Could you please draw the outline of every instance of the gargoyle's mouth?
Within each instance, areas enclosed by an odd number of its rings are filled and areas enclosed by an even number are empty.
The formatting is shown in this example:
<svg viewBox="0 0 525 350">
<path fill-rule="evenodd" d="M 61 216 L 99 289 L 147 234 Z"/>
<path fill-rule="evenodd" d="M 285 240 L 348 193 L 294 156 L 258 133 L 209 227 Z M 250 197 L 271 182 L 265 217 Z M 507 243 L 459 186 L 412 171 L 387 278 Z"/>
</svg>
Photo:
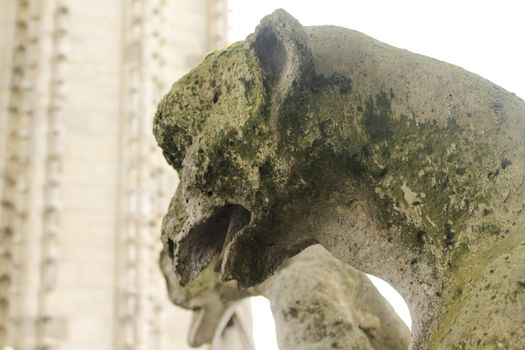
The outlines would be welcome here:
<svg viewBox="0 0 525 350">
<path fill-rule="evenodd" d="M 215 255 L 221 256 L 216 266 L 216 270 L 220 269 L 225 249 L 241 230 L 250 223 L 251 217 L 251 212 L 243 206 L 239 204 L 228 204 L 215 209 L 209 217 L 194 225 L 185 236 L 178 242 L 177 247 L 170 239 L 168 242 L 168 249 L 171 250 L 170 256 L 175 256 L 175 268 L 180 277 L 180 282 L 183 286 L 195 278 L 205 267 L 209 265 Z"/>
</svg>

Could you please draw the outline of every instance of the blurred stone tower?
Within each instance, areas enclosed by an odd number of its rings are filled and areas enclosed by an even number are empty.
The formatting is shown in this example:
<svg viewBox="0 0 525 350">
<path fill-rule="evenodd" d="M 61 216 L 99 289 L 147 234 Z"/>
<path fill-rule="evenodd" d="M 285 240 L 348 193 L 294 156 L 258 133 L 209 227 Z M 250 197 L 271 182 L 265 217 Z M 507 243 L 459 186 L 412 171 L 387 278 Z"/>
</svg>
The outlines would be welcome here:
<svg viewBox="0 0 525 350">
<path fill-rule="evenodd" d="M 0 182 L 0 349 L 139 349 L 143 350 L 184 349 L 189 315 L 169 304 L 157 264 L 160 223 L 177 180 L 162 158 L 151 135 L 151 120 L 157 103 L 173 82 L 195 64 L 209 51 L 225 44 L 227 27 L 227 5 L 225 0 L 0 0 L 0 170 L 3 175 Z"/>
</svg>

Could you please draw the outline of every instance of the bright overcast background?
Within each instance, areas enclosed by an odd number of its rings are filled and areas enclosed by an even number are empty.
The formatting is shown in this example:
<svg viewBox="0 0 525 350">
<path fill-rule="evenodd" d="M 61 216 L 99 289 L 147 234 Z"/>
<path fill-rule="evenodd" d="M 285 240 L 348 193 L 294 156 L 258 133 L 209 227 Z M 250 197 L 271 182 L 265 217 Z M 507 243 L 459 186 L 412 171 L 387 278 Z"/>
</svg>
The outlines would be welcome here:
<svg viewBox="0 0 525 350">
<path fill-rule="evenodd" d="M 335 25 L 357 30 L 388 44 L 439 59 L 462 67 L 488 79 L 525 99 L 525 0 L 477 0 L 406 1 L 371 0 L 349 1 L 321 0 L 316 1 L 298 0 L 230 0 L 230 31 L 229 38 L 230 42 L 242 40 L 251 33 L 262 17 L 278 8 L 283 8 L 305 25 Z M 258 350 L 272 350 L 277 349 L 272 321 L 267 302 L 262 298 L 256 298 L 253 303 L 255 318 L 255 342 Z M 403 319 L 409 324 L 408 311 L 398 295 L 373 278 L 373 281 L 392 303 Z"/>
</svg>

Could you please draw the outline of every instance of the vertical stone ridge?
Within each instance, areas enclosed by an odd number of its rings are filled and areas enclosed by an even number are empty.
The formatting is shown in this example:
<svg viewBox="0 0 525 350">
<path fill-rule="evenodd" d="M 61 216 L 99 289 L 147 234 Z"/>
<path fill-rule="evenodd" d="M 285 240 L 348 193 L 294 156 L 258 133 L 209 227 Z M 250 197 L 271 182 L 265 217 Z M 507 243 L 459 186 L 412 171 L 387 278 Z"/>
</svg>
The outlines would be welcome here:
<svg viewBox="0 0 525 350">
<path fill-rule="evenodd" d="M 125 1 L 123 17 L 124 22 L 121 103 L 121 182 L 118 256 L 117 277 L 118 281 L 117 302 L 118 325 L 117 326 L 117 349 L 144 349 L 158 348 L 160 343 L 159 324 L 157 313 L 160 303 L 151 286 L 152 276 L 156 271 L 156 256 L 158 249 L 154 227 L 158 217 L 155 213 L 155 190 L 156 173 L 151 155 L 154 149 L 149 132 L 151 128 L 151 120 L 157 100 L 155 96 L 156 90 L 165 91 L 165 83 L 161 69 L 166 59 L 162 54 L 162 48 L 165 43 L 161 28 L 166 2 L 162 0 L 136 1 Z"/>
<path fill-rule="evenodd" d="M 149 161 L 147 179 L 145 186 L 151 208 L 147 229 L 148 233 L 144 248 L 144 256 L 149 263 L 145 274 L 147 279 L 146 285 L 155 285 L 156 281 L 157 266 L 156 262 L 159 250 L 162 248 L 156 234 L 160 229 L 160 224 L 164 211 L 164 205 L 168 202 L 170 195 L 166 190 L 170 186 L 166 186 L 169 175 L 164 164 L 158 156 L 156 144 L 148 131 L 152 129 L 152 119 L 155 112 L 156 106 L 171 83 L 165 79 L 170 74 L 166 72 L 168 59 L 167 44 L 166 31 L 169 26 L 168 10 L 166 0 L 154 0 L 151 5 L 152 18 L 146 24 L 147 33 L 146 37 L 147 43 L 146 50 L 151 53 L 144 67 L 146 71 L 146 83 L 143 88 L 150 90 L 149 99 L 146 104 L 144 116 L 145 120 L 145 130 L 144 147 Z M 158 316 L 162 309 L 162 305 L 166 295 L 158 293 L 161 289 L 150 288 L 148 295 L 149 301 L 147 308 L 148 312 L 146 316 L 148 327 L 147 331 L 149 342 L 148 348 L 161 348 L 161 322 Z"/>
<path fill-rule="evenodd" d="M 2 181 L 4 182 L 1 207 L 0 240 L 1 261 L 0 274 L 0 346 L 14 345 L 20 333 L 21 320 L 12 317 L 19 314 L 16 303 L 20 288 L 21 267 L 20 262 L 20 247 L 27 222 L 28 193 L 28 170 L 30 163 L 30 155 L 28 151 L 31 139 L 34 110 L 29 102 L 33 87 L 31 79 L 30 44 L 30 28 L 31 24 L 29 1 L 25 0 L 19 0 L 16 4 L 16 11 L 11 70 L 11 82 L 9 94 L 7 121 L 7 138 L 5 154 L 5 167 Z"/>
<path fill-rule="evenodd" d="M 49 304 L 49 298 L 56 286 L 56 276 L 59 251 L 58 234 L 60 222 L 61 196 L 60 190 L 64 148 L 62 143 L 64 110 L 67 96 L 65 77 L 65 71 L 68 59 L 67 42 L 68 37 L 67 26 L 70 9 L 65 0 L 57 0 L 49 4 L 50 21 L 49 47 L 49 60 L 45 69 L 49 69 L 48 100 L 43 123 L 46 131 L 45 138 L 44 170 L 43 205 L 40 268 L 40 283 L 38 295 L 37 342 L 37 346 L 44 348 L 51 346 L 57 341 L 49 331 L 57 315 L 52 314 Z"/>
<path fill-rule="evenodd" d="M 121 191 L 119 205 L 119 228 L 117 246 L 117 284 L 117 349 L 132 349 L 134 345 L 138 349 L 144 348 L 143 340 L 138 335 L 141 324 L 141 318 L 139 300 L 141 292 L 138 288 L 138 256 L 140 228 L 140 223 L 145 218 L 140 216 L 140 178 L 138 162 L 140 158 L 140 135 L 143 100 L 141 94 L 141 81 L 143 57 L 143 44 L 145 1 L 133 0 L 123 2 L 123 33 L 121 107 L 121 149 L 120 156 L 121 174 L 119 184 Z"/>
</svg>

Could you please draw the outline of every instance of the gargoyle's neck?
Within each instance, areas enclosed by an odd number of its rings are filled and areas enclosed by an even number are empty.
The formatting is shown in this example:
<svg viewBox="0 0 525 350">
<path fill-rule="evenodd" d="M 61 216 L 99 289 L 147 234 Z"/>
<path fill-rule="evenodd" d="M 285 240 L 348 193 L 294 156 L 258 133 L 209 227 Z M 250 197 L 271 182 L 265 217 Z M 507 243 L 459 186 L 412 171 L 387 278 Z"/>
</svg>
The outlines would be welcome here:
<svg viewBox="0 0 525 350">
<path fill-rule="evenodd" d="M 405 298 L 413 316 L 413 330 L 426 329 L 431 326 L 432 321 L 427 317 L 432 306 L 438 301 L 442 289 L 440 273 L 436 267 L 441 264 L 427 247 L 415 247 L 407 243 L 406 237 L 399 227 L 393 226 L 387 227 L 379 218 L 380 214 L 375 202 L 365 190 L 349 186 L 338 186 L 338 190 L 330 195 L 320 196 L 314 210 L 310 215 L 316 218 L 316 223 L 312 224 L 311 230 L 316 240 L 338 259 L 360 270 L 377 276 L 391 283 Z"/>
<path fill-rule="evenodd" d="M 440 304 L 452 291 L 464 287 L 456 279 L 458 266 L 470 266 L 474 262 L 479 265 L 485 265 L 488 261 L 475 260 L 476 254 L 469 253 L 469 247 L 478 247 L 478 255 L 490 247 L 485 240 L 495 239 L 479 233 L 477 243 L 464 243 L 468 237 L 469 228 L 475 223 L 475 217 L 465 217 L 465 231 L 451 232 L 448 238 L 446 228 L 439 236 L 439 231 L 433 232 L 433 223 L 422 222 L 417 225 L 410 225 L 411 207 L 405 203 L 391 204 L 390 210 L 397 210 L 406 221 L 392 221 L 385 211 L 381 197 L 364 181 L 351 180 L 330 186 L 332 190 L 325 193 L 318 193 L 311 203 L 312 210 L 308 214 L 311 219 L 303 220 L 312 222 L 308 230 L 319 243 L 340 260 L 360 270 L 377 276 L 391 283 L 402 295 L 409 306 L 412 315 L 414 344 L 426 344 L 429 329 L 435 329 L 442 316 L 448 313 L 448 306 Z M 520 236 L 512 230 L 508 232 L 509 239 Z M 499 220 L 493 219 L 494 227 L 503 227 Z"/>
</svg>

